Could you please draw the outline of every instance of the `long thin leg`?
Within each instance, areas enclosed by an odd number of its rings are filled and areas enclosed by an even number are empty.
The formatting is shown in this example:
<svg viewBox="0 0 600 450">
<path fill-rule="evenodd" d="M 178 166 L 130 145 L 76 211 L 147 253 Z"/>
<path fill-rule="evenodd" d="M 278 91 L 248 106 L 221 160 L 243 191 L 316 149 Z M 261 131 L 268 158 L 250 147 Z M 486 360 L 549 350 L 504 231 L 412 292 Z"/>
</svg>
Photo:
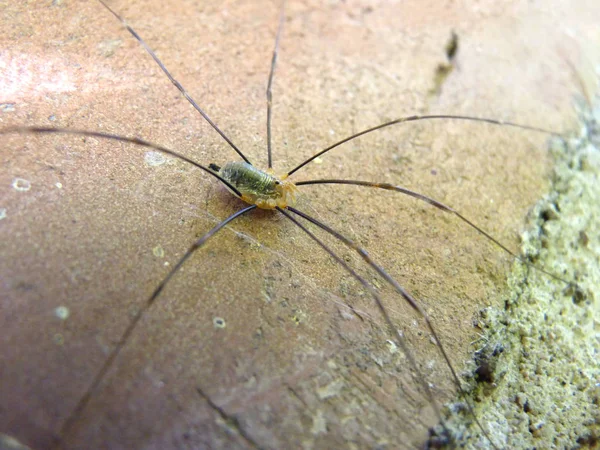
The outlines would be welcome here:
<svg viewBox="0 0 600 450">
<path fill-rule="evenodd" d="M 361 136 L 383 128 L 407 122 L 426 120 L 446 119 L 479 122 L 483 122 L 489 124 L 507 126 L 532 131 L 538 132 L 557 137 L 562 138 L 560 134 L 552 131 L 537 127 L 519 124 L 506 121 L 468 116 L 458 115 L 414 115 L 401 118 L 375 126 L 352 135 L 335 143 L 320 151 L 298 165 L 287 173 L 288 176 L 297 171 L 316 158 L 347 142 Z"/>
<path fill-rule="evenodd" d="M 42 134 L 69 134 L 85 136 L 119 141 L 133 144 L 153 149 L 171 156 L 175 157 L 203 170 L 223 183 L 236 195 L 241 198 L 242 194 L 230 183 L 217 173 L 206 167 L 176 152 L 162 146 L 148 142 L 139 138 L 131 138 L 107 133 L 92 131 L 63 128 L 47 127 L 30 127 L 16 126 L 14 127 L 8 127 L 0 130 L 0 135 L 17 133 Z"/>
<path fill-rule="evenodd" d="M 379 265 L 374 262 L 365 250 L 354 242 L 328 226 L 292 207 L 287 207 L 288 210 L 302 217 L 330 234 L 358 253 L 367 264 L 377 271 L 378 274 L 391 285 L 424 320 L 431 335 L 434 339 L 452 375 L 454 381 L 474 420 L 478 426 L 494 448 L 497 448 L 475 415 L 474 410 L 470 402 L 468 401 L 466 393 L 463 389 L 457 374 L 427 314 L 414 298 L 392 277 Z M 425 389 L 431 403 L 433 404 L 441 423 L 445 427 L 439 408 L 427 383 L 424 379 L 421 379 L 421 383 Z M 396 330 L 387 311 L 379 298 L 376 298 L 378 307 L 392 333 Z M 412 366 L 418 373 L 419 371 L 412 355 L 402 340 L 400 340 L 403 349 Z"/>
<path fill-rule="evenodd" d="M 137 312 L 121 336 L 119 340 L 75 407 L 63 424 L 58 434 L 56 445 L 58 447 L 65 436 L 67 436 L 81 413 L 85 408 L 109 369 L 133 332 L 140 320 L 152 305 L 165 286 L 190 256 L 226 225 L 235 219 L 257 207 L 255 205 L 251 205 L 233 214 L 218 224 L 194 243 L 172 269 L 169 273 L 157 287 L 147 301 Z"/>
<path fill-rule="evenodd" d="M 280 38 L 285 18 L 285 0 L 282 1 L 278 26 L 272 57 L 271 64 L 266 93 L 267 101 L 267 140 L 268 162 L 268 168 L 272 168 L 272 144 L 271 129 L 272 107 L 272 82 L 274 77 L 276 66 L 279 46 Z"/>
<path fill-rule="evenodd" d="M 137 33 L 134 29 L 129 26 L 124 19 L 107 5 L 104 0 L 97 0 L 116 17 L 130 33 L 143 47 L 149 55 L 150 55 L 172 83 L 183 95 L 188 101 L 219 134 L 243 160 L 250 164 L 252 163 L 249 160 L 238 148 L 210 118 L 195 101 L 185 89 L 171 74 L 155 53 Z"/>
<path fill-rule="evenodd" d="M 398 342 L 413 369 L 419 374 L 419 370 L 417 364 L 404 339 L 401 333 L 397 330 L 387 312 L 379 295 L 372 285 L 357 273 L 342 259 L 303 225 L 290 215 L 287 211 L 277 207 L 278 212 L 279 211 L 298 226 L 307 234 L 354 278 L 362 284 L 369 292 L 373 296 L 391 334 Z M 439 408 L 431 390 L 428 384 L 421 378 L 421 383 L 440 423 L 446 428 Z M 287 209 L 304 217 L 306 216 L 293 208 L 288 207 Z"/>
<path fill-rule="evenodd" d="M 443 211 L 454 215 L 467 224 L 496 245 L 515 259 L 530 267 L 566 284 L 572 283 L 529 262 L 509 249 L 495 238 L 454 209 L 436 200 L 406 188 L 386 183 L 379 183 L 356 180 L 323 179 L 319 180 L 311 180 L 296 182 L 296 186 L 306 185 L 329 184 L 341 184 L 363 186 L 399 192 L 425 202 Z"/>
</svg>

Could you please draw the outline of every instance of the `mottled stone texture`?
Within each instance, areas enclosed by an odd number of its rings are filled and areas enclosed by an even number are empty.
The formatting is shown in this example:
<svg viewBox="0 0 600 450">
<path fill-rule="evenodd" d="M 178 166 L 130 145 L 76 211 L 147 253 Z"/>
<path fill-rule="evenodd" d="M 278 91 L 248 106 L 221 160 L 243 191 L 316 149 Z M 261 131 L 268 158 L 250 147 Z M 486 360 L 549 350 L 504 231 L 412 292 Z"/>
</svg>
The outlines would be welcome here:
<svg viewBox="0 0 600 450">
<path fill-rule="evenodd" d="M 485 329 L 475 361 L 478 372 L 485 368 L 487 376 L 473 393 L 473 398 L 479 400 L 478 417 L 491 431 L 495 443 L 505 448 L 596 448 L 600 439 L 600 365 L 598 355 L 600 348 L 600 300 L 597 295 L 600 284 L 600 145 L 600 108 L 595 104 L 586 105 L 581 113 L 582 127 L 579 134 L 563 142 L 557 141 L 551 146 L 555 161 L 550 192 L 533 209 L 522 243 L 523 253 L 538 266 L 566 280 L 569 284 L 516 263 L 509 281 L 513 291 L 502 308 L 486 310 L 481 323 Z M 452 416 L 451 421 L 455 433 L 475 448 L 486 444 L 477 429 L 464 430 L 470 418 L 460 421 L 458 416 Z"/>
<path fill-rule="evenodd" d="M 420 381 L 428 381 L 440 406 L 455 398 L 455 384 L 420 318 L 353 253 L 318 233 L 349 263 L 375 285 L 416 357 L 417 371 L 394 346 L 371 297 L 289 221 L 275 213 L 257 211 L 237 220 L 184 265 L 149 309 L 62 441 L 63 448 L 396 448 L 421 446 L 437 421 Z M 53 442 L 136 313 L 193 241 L 243 205 L 206 174 L 176 159 L 163 159 L 131 145 L 72 136 L 1 136 L 0 197 L 0 347 L 0 431 L 34 448 L 47 448 Z M 288 2 L 273 96 L 274 169 L 281 172 L 346 135 L 409 114 L 451 113 L 490 117 L 571 133 L 580 128 L 572 100 L 594 91 L 600 39 L 598 2 L 438 1 Z M 195 112 L 115 18 L 96 1 L 0 1 L 0 126 L 31 125 L 79 128 L 141 137 L 179 151 L 201 163 L 222 165 L 237 156 Z M 294 180 L 338 177 L 400 184 L 447 203 L 516 251 L 527 213 L 547 191 L 554 171 L 547 135 L 474 123 L 438 121 L 402 125 L 374 133 L 340 147 L 295 175 Z M 459 373 L 473 368 L 466 362 L 476 348 L 482 307 L 502 307 L 512 295 L 506 276 L 512 260 L 455 218 L 396 193 L 341 187 L 303 187 L 298 207 L 348 235 L 418 299 L 427 312 Z M 110 1 L 148 43 L 198 102 L 255 164 L 266 166 L 265 89 L 279 10 L 278 2 L 148 1 Z M 493 413 L 494 421 L 481 419 L 499 443 L 512 432 L 515 414 Z M 591 299 L 584 275 L 582 300 L 571 308 L 583 313 Z M 548 300 L 569 303 L 574 295 L 557 290 Z M 521 401 L 510 396 L 498 402 L 527 402 L 534 394 L 525 393 Z M 530 399 L 532 412 L 546 407 Z"/>
</svg>

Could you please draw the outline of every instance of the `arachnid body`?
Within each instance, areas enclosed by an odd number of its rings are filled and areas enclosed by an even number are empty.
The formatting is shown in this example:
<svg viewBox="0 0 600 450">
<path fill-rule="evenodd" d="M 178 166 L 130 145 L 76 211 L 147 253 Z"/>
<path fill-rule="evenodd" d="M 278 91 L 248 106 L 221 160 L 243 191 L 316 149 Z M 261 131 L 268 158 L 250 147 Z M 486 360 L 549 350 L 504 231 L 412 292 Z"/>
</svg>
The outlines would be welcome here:
<svg viewBox="0 0 600 450">
<path fill-rule="evenodd" d="M 276 212 L 252 211 L 221 231 L 180 269 L 144 316 L 74 422 L 63 444 L 68 448 L 94 443 L 94 447 L 282 448 L 291 442 L 308 448 L 419 445 L 436 419 L 417 379 L 424 377 L 441 403 L 453 394 L 453 383 L 444 362 L 417 315 L 369 269 L 359 271 L 380 292 L 394 322 L 404 334 L 418 364 L 417 374 L 394 345 L 371 297 L 300 230 Z M 18 135 L 3 138 L 3 186 L 12 186 L 2 201 L 2 269 L 6 294 L 3 306 L 3 398 L 9 433 L 36 447 L 49 446 L 136 313 L 195 239 L 241 207 L 214 179 L 183 162 L 120 142 L 65 135 Z M 320 10 L 304 3 L 289 2 L 273 96 L 273 166 L 279 174 L 343 137 L 407 114 L 436 112 L 475 115 L 563 130 L 561 109 L 569 102 L 568 76 L 556 66 L 548 70 L 555 47 L 544 38 L 544 49 L 520 21 L 556 31 L 556 22 L 537 19 L 534 11 L 517 11 L 493 23 L 493 3 L 465 17 L 460 28 L 445 24 L 447 18 L 413 5 L 330 4 Z M 177 151 L 205 165 L 224 166 L 237 155 L 202 121 L 121 25 L 97 2 L 41 4 L 11 7 L 6 16 L 11 46 L 4 53 L 8 69 L 0 78 L 6 97 L 1 124 L 66 127 L 139 137 Z M 320 178 L 353 178 L 407 186 L 448 204 L 515 249 L 515 232 L 533 201 L 543 192 L 547 168 L 545 135 L 482 124 L 434 121 L 391 127 L 353 141 L 304 168 L 293 181 Z M 459 371 L 474 333 L 471 319 L 480 307 L 498 299 L 504 287 L 504 255 L 461 223 L 427 205 L 394 193 L 352 186 L 303 187 L 297 204 L 370 251 L 371 256 L 421 302 Z M 273 3 L 243 2 L 217 6 L 132 2 L 109 5 L 126 18 L 223 131 L 260 167 L 266 167 L 265 88 L 279 6 Z M 362 267 L 359 255 L 322 236 L 350 266 Z M 513 61 L 525 59 L 513 51 L 529 38 L 527 71 Z M 445 51 L 453 29 L 459 38 L 458 55 Z M 456 67 L 439 81 L 439 64 Z M 31 30 L 45 29 L 39 40 Z M 526 92 L 530 101 L 515 104 Z"/>
<path fill-rule="evenodd" d="M 211 168 L 229 182 L 242 194 L 241 199 L 247 203 L 254 204 L 263 209 L 274 209 L 277 207 L 283 208 L 295 205 L 297 189 L 295 185 L 285 178 L 276 176 L 271 173 L 262 171 L 247 163 L 243 162 L 230 162 L 221 168 L 213 164 Z"/>
</svg>

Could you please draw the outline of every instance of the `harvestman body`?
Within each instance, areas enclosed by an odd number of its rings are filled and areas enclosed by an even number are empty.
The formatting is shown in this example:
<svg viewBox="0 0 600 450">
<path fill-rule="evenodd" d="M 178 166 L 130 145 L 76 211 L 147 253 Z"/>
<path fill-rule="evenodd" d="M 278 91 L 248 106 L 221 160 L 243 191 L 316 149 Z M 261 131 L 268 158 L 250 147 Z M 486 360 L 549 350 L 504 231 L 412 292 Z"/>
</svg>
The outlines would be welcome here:
<svg viewBox="0 0 600 450">
<path fill-rule="evenodd" d="M 540 128 L 483 118 L 452 115 L 430 115 L 406 117 L 384 123 L 355 134 L 332 145 L 314 155 L 286 173 L 276 176 L 272 169 L 271 146 L 271 87 L 276 65 L 277 51 L 284 15 L 282 10 L 267 89 L 268 170 L 258 170 L 218 127 L 211 120 L 167 70 L 154 53 L 137 34 L 121 17 L 100 0 L 144 47 L 173 83 L 196 109 L 237 153 L 244 161 L 228 163 L 221 167 L 211 164 L 206 167 L 169 149 L 135 138 L 129 138 L 101 132 L 43 127 L 17 127 L 0 130 L 0 134 L 17 133 L 65 133 L 116 140 L 135 144 L 174 156 L 203 170 L 223 183 L 231 193 L 250 205 L 221 222 L 195 242 L 159 285 L 148 300 L 131 321 L 90 385 L 58 433 L 59 442 L 66 437 L 102 381 L 144 314 L 150 308 L 171 278 L 194 252 L 226 225 L 238 217 L 255 208 L 276 210 L 299 227 L 369 292 L 375 301 L 385 321 L 390 338 L 398 343 L 404 352 L 409 363 L 418 375 L 419 370 L 411 352 L 383 304 L 377 290 L 298 220 L 295 216 L 301 217 L 325 231 L 354 251 L 392 287 L 425 321 L 426 325 L 441 353 L 459 391 L 463 394 L 459 379 L 444 348 L 424 310 L 410 294 L 357 244 L 325 224 L 294 208 L 298 186 L 316 184 L 349 184 L 399 192 L 430 204 L 443 211 L 454 215 L 493 242 L 514 258 L 521 259 L 501 243 L 453 209 L 435 200 L 410 190 L 395 185 L 358 180 L 327 179 L 303 181 L 295 184 L 287 178 L 316 158 L 357 137 L 383 128 L 411 121 L 441 119 L 462 120 L 509 126 L 554 135 L 558 134 Z M 427 395 L 443 427 L 443 418 L 434 394 L 426 381 L 421 380 L 423 390 Z M 478 425 L 482 432 L 487 436 L 484 426 Z M 559 280 L 554 274 L 541 271 Z M 473 415 L 472 406 L 467 406 Z"/>
</svg>

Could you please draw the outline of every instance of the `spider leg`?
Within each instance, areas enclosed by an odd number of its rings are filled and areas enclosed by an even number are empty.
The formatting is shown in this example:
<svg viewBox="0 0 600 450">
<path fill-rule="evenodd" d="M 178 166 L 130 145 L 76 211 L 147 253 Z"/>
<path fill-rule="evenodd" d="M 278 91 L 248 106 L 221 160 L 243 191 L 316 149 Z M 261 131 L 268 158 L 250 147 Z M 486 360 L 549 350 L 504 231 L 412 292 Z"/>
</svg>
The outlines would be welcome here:
<svg viewBox="0 0 600 450">
<path fill-rule="evenodd" d="M 475 415 L 474 410 L 463 389 L 457 374 L 427 314 L 414 298 L 392 277 L 380 266 L 374 262 L 365 250 L 352 241 L 330 227 L 292 207 L 286 209 L 302 217 L 330 234 L 358 253 L 365 262 L 370 266 L 400 294 L 405 300 L 425 321 L 428 329 L 435 341 L 452 375 L 453 380 L 467 405 L 470 412 L 478 426 L 494 448 L 497 448 Z M 326 251 L 369 290 L 374 297 L 378 308 L 383 316 L 391 334 L 397 339 L 404 353 L 414 370 L 419 373 L 417 364 L 405 341 L 394 325 L 378 294 L 370 284 L 355 272 L 340 258 L 323 243 L 286 212 L 277 208 L 298 225 Z M 433 406 L 437 416 L 444 429 L 447 430 L 439 408 L 431 390 L 425 379 L 421 377 L 420 382 Z"/>
<path fill-rule="evenodd" d="M 325 179 L 319 180 L 311 180 L 296 182 L 296 186 L 306 185 L 327 184 L 341 184 L 362 186 L 394 191 L 407 195 L 427 203 L 443 211 L 454 215 L 500 248 L 515 259 L 532 268 L 568 285 L 573 283 L 561 277 L 535 265 L 509 249 L 509 248 L 473 222 L 461 214 L 456 210 L 432 198 L 406 188 L 386 183 L 379 183 L 357 180 Z"/>
<path fill-rule="evenodd" d="M 76 405 L 63 424 L 58 433 L 55 447 L 59 447 L 64 437 L 68 435 L 80 414 L 84 410 L 92 396 L 133 332 L 140 320 L 153 304 L 166 285 L 174 275 L 194 252 L 199 249 L 213 236 L 229 223 L 240 216 L 256 208 L 254 204 L 235 213 L 223 220 L 197 240 L 185 253 L 156 288 L 146 302 L 139 309 L 123 333 L 115 346 Z"/>
</svg>

